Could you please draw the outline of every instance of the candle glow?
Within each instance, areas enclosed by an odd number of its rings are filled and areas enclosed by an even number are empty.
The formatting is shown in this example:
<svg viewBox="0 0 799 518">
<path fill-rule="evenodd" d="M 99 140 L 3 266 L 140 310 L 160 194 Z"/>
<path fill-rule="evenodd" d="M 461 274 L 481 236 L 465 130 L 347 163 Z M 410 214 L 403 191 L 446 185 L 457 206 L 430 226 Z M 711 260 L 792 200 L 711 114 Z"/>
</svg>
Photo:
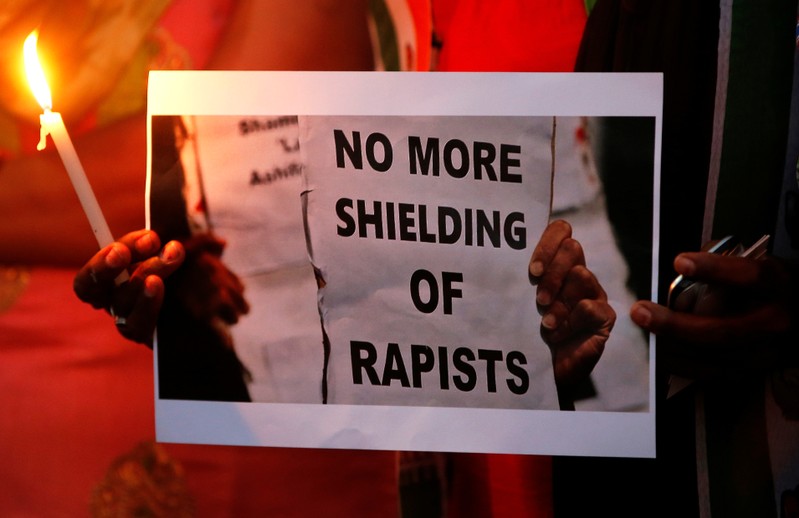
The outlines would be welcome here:
<svg viewBox="0 0 799 518">
<path fill-rule="evenodd" d="M 113 237 L 89 183 L 71 140 L 64 124 L 60 113 L 52 111 L 52 97 L 43 69 L 39 61 L 36 48 L 38 39 L 38 31 L 34 31 L 26 38 L 23 48 L 23 54 L 27 79 L 37 101 L 45 112 L 40 115 L 41 132 L 37 150 L 45 149 L 47 135 L 51 136 L 90 224 L 100 247 L 105 247 L 113 242 Z"/>
<path fill-rule="evenodd" d="M 26 39 L 23 48 L 23 53 L 26 76 L 31 89 L 38 103 L 44 110 L 52 110 L 52 96 L 42 67 L 37 55 L 38 31 L 34 30 Z"/>
</svg>

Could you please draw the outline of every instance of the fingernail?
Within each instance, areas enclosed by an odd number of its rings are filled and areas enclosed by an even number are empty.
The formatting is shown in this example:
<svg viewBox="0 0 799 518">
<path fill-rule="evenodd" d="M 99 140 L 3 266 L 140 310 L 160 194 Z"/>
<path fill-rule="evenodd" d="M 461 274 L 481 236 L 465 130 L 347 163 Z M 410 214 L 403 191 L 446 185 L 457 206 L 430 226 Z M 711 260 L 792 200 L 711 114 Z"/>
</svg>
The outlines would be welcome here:
<svg viewBox="0 0 799 518">
<path fill-rule="evenodd" d="M 675 270 L 679 273 L 684 275 L 689 276 L 693 275 L 696 271 L 696 264 L 691 260 L 683 256 L 677 256 L 674 263 Z"/>
<path fill-rule="evenodd" d="M 652 320 L 652 315 L 651 311 L 644 306 L 640 304 L 636 304 L 632 309 L 631 314 L 631 319 L 638 325 L 644 328 L 648 328 Z"/>
<path fill-rule="evenodd" d="M 180 258 L 182 254 L 182 250 L 176 242 L 172 241 L 165 246 L 163 251 L 161 255 L 162 260 L 168 264 L 174 262 Z"/>
<path fill-rule="evenodd" d="M 154 276 L 150 276 L 145 279 L 144 295 L 148 298 L 152 298 L 156 295 L 157 291 L 157 281 Z"/>
<path fill-rule="evenodd" d="M 549 330 L 554 330 L 557 326 L 557 321 L 554 315 L 548 312 L 542 319 L 542 326 Z"/>
<path fill-rule="evenodd" d="M 540 277 L 543 273 L 544 268 L 543 267 L 543 263 L 540 261 L 535 261 L 530 264 L 529 268 L 530 274 L 536 277 Z"/>
<path fill-rule="evenodd" d="M 148 232 L 136 240 L 135 245 L 136 249 L 141 253 L 148 253 L 157 250 L 158 243 L 156 241 L 152 232 Z"/>
<path fill-rule="evenodd" d="M 550 294 L 546 291 L 541 290 L 537 293 L 536 300 L 537 303 L 542 306 L 547 306 L 551 303 L 551 298 Z"/>
<path fill-rule="evenodd" d="M 122 267 L 125 263 L 125 259 L 120 253 L 114 245 L 105 257 L 105 264 L 109 267 L 114 269 Z"/>
</svg>

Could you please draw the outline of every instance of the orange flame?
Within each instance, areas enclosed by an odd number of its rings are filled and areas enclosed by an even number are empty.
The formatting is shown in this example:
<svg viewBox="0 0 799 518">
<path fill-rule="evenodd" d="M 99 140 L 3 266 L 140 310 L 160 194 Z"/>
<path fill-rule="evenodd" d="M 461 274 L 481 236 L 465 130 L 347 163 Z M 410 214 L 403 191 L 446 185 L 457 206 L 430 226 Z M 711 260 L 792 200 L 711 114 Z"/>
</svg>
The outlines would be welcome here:
<svg viewBox="0 0 799 518">
<path fill-rule="evenodd" d="M 33 30 L 26 39 L 23 48 L 24 61 L 27 79 L 34 96 L 41 107 L 46 110 L 52 110 L 52 99 L 50 90 L 42 67 L 37 55 L 38 30 Z"/>
</svg>

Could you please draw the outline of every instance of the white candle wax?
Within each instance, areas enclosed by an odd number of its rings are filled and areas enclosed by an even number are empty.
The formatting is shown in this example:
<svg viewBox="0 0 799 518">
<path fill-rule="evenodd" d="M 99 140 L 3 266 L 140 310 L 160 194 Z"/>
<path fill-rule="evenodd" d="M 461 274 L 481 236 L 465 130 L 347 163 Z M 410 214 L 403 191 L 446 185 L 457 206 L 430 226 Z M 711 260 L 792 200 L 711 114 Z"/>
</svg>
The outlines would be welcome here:
<svg viewBox="0 0 799 518">
<path fill-rule="evenodd" d="M 63 163 L 67 171 L 74 189 L 91 226 L 100 249 L 110 245 L 114 240 L 100 207 L 92 190 L 60 114 L 51 110 L 52 102 L 50 91 L 36 52 L 38 32 L 34 30 L 26 39 L 23 47 L 24 61 L 29 83 L 38 103 L 45 111 L 40 117 L 40 140 L 36 149 L 41 150 L 45 148 L 47 135 L 51 135 Z M 115 280 L 117 286 L 129 278 L 127 271 L 122 271 Z"/>
<path fill-rule="evenodd" d="M 100 248 L 107 246 L 113 242 L 113 237 L 81 164 L 69 135 L 65 127 L 60 113 L 46 110 L 40 115 L 41 131 L 41 138 L 38 149 L 44 149 L 45 139 L 47 134 L 51 135 L 77 195 L 91 226 Z"/>
</svg>

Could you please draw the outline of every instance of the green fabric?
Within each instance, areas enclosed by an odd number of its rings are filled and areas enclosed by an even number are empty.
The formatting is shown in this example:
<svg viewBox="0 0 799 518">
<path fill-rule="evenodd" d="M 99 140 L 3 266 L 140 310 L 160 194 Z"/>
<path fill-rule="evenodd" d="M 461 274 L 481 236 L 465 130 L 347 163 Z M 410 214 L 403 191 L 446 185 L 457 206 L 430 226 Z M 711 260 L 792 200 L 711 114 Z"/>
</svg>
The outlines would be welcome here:
<svg viewBox="0 0 799 518">
<path fill-rule="evenodd" d="M 400 61 L 399 50 L 397 46 L 397 41 L 396 32 L 391 15 L 384 0 L 370 0 L 369 5 L 370 14 L 377 28 L 378 46 L 379 48 L 375 50 L 380 53 L 385 70 L 390 71 L 396 71 L 400 70 Z"/>
<path fill-rule="evenodd" d="M 764 234 L 772 232 L 776 221 L 777 202 L 784 164 L 787 129 L 789 117 L 796 17 L 796 2 L 783 0 L 734 0 L 733 5 L 733 20 L 730 59 L 730 70 L 719 185 L 714 223 L 713 237 L 717 238 L 733 233 L 748 245 Z"/>
<path fill-rule="evenodd" d="M 733 7 L 727 97 L 720 175 L 715 210 L 713 238 L 734 234 L 747 246 L 764 234 L 772 234 L 775 226 L 785 155 L 790 107 L 797 5 L 795 0 L 734 0 Z M 709 388 L 706 394 L 706 424 L 710 494 L 713 518 L 777 517 L 765 424 L 763 379 L 755 374 L 750 380 L 735 380 Z"/>
</svg>

